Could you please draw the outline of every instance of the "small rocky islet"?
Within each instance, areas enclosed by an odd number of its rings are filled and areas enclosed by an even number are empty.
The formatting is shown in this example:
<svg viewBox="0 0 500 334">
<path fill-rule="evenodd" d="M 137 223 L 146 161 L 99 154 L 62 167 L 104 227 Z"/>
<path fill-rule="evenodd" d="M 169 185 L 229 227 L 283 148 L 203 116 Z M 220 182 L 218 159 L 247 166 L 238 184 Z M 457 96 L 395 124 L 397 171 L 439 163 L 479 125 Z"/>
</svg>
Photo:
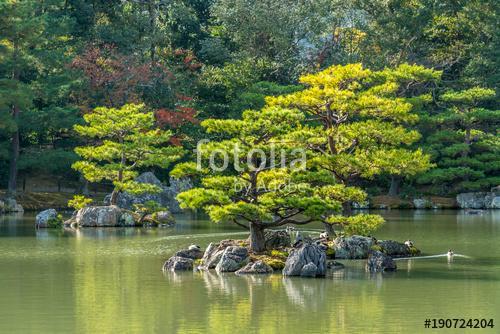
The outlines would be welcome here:
<svg viewBox="0 0 500 334">
<path fill-rule="evenodd" d="M 214 243 L 210 243 L 203 252 L 199 246 L 193 245 L 177 252 L 163 264 L 163 271 L 170 272 L 200 270 L 214 270 L 219 273 L 232 272 L 238 275 L 255 274 L 268 274 L 281 272 L 283 276 L 320 277 L 326 276 L 328 270 L 335 270 L 345 267 L 337 261 L 339 259 L 348 260 L 361 259 L 366 260 L 365 270 L 373 272 L 395 271 L 397 267 L 393 259 L 399 257 L 411 257 L 420 255 L 420 251 L 415 247 L 411 241 L 401 242 L 390 240 L 378 240 L 374 238 L 356 235 L 350 236 L 339 236 L 332 240 L 327 237 L 316 238 L 304 237 L 292 244 L 292 238 L 286 230 L 273 231 L 266 231 L 266 252 L 256 254 L 249 249 L 249 240 L 224 240 Z"/>
</svg>

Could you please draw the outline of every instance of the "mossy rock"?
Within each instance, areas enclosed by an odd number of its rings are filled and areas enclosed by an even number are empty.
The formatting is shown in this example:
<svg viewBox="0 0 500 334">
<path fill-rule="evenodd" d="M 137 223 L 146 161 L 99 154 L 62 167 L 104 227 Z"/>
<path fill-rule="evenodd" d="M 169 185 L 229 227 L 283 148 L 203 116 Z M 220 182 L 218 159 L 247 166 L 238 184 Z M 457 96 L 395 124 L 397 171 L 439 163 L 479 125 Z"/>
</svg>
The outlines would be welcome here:
<svg viewBox="0 0 500 334">
<path fill-rule="evenodd" d="M 270 252 L 270 256 L 276 258 L 280 258 L 286 260 L 289 254 L 288 252 L 275 249 Z"/>
<path fill-rule="evenodd" d="M 334 259 L 335 257 L 335 249 L 332 247 L 328 247 L 328 248 L 325 253 L 326 253 L 327 258 L 330 259 Z"/>
<path fill-rule="evenodd" d="M 414 246 L 410 246 L 412 247 L 409 247 L 409 251 L 412 256 L 417 256 L 421 254 L 421 251 Z"/>
<path fill-rule="evenodd" d="M 285 266 L 285 261 L 282 260 L 277 258 L 272 258 L 268 257 L 261 260 L 275 270 L 282 270 Z"/>
<path fill-rule="evenodd" d="M 372 245 L 370 249 L 373 251 L 377 251 L 384 252 L 383 248 L 380 245 L 376 244 L 374 245 Z"/>
</svg>

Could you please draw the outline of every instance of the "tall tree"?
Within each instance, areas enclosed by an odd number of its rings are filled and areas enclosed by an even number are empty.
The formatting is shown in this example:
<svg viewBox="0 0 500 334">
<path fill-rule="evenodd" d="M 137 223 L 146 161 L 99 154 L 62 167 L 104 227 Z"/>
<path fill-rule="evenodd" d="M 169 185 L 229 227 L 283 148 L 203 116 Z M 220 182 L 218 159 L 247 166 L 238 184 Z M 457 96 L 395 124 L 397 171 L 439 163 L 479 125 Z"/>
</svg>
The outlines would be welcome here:
<svg viewBox="0 0 500 334">
<path fill-rule="evenodd" d="M 422 184 L 431 185 L 431 191 L 442 194 L 448 194 L 463 191 L 470 191 L 487 190 L 500 182 L 499 174 L 500 170 L 500 137 L 498 133 L 500 114 L 500 110 L 492 110 L 484 108 L 486 102 L 495 100 L 495 90 L 476 87 L 465 90 L 445 92 L 440 98 L 447 108 L 443 111 L 426 118 L 425 122 L 432 130 L 426 141 L 427 149 L 432 155 L 438 167 L 429 171 L 417 180 Z"/>
<path fill-rule="evenodd" d="M 73 168 L 82 173 L 87 180 L 93 182 L 99 182 L 103 180 L 112 181 L 114 188 L 110 201 L 112 205 L 116 204 L 119 192 L 125 191 L 135 194 L 159 191 L 158 187 L 153 185 L 135 182 L 134 178 L 138 175 L 138 170 L 142 167 L 156 166 L 166 168 L 170 163 L 179 159 L 183 152 L 182 148 L 167 145 L 172 132 L 160 130 L 156 127 L 153 112 L 143 112 L 144 106 L 140 105 L 128 104 L 118 109 L 114 108 L 99 107 L 84 115 L 87 125 L 76 125 L 75 130 L 81 135 L 95 140 L 87 146 L 77 147 L 74 151 L 84 159 L 73 164 Z"/>
<path fill-rule="evenodd" d="M 202 122 L 202 126 L 210 133 L 214 133 L 227 139 L 199 146 L 198 151 L 206 164 L 198 166 L 194 163 L 177 164 L 171 174 L 177 177 L 202 174 L 201 186 L 179 194 L 177 198 L 183 208 L 204 209 L 215 222 L 228 221 L 250 230 L 250 239 L 251 249 L 255 252 L 265 251 L 265 229 L 289 224 L 304 225 L 315 221 L 320 222 L 325 221 L 330 214 L 340 209 L 341 200 L 363 200 L 366 194 L 359 189 L 347 187 L 337 183 L 332 176 L 316 170 L 301 170 L 305 165 L 307 147 L 301 141 L 291 141 L 288 137 L 290 133 L 299 130 L 305 117 L 299 110 L 274 107 L 267 107 L 259 111 L 245 111 L 241 120 L 230 120 L 210 119 Z M 382 222 L 381 217 L 362 215 L 354 222 L 358 225 L 375 227 Z"/>
<path fill-rule="evenodd" d="M 333 66 L 318 73 L 302 76 L 299 80 L 308 87 L 299 92 L 277 97 L 269 97 L 267 101 L 269 105 L 301 109 L 308 115 L 311 122 L 309 127 L 297 133 L 317 154 L 311 161 L 319 169 L 329 171 L 342 185 L 354 185 L 360 179 L 370 179 L 383 173 L 402 175 L 412 175 L 424 171 L 430 167 L 429 157 L 419 149 L 414 150 L 408 147 L 420 138 L 418 131 L 406 129 L 405 125 L 414 123 L 418 117 L 411 113 L 413 105 L 407 100 L 397 95 L 400 90 L 399 80 L 401 73 L 414 77 L 440 75 L 422 67 L 404 65 L 396 70 L 373 71 L 363 68 L 361 64 L 351 64 L 344 66 Z M 350 204 L 347 200 L 343 202 L 345 214 L 350 214 Z"/>
<path fill-rule="evenodd" d="M 8 128 L 10 132 L 10 142 L 8 188 L 8 197 L 14 197 L 17 189 L 18 162 L 20 151 L 20 130 L 19 118 L 22 111 L 31 106 L 32 102 L 31 82 L 35 79 L 37 62 L 36 51 L 45 27 L 44 17 L 36 3 L 31 1 L 10 1 L 0 3 L 0 39 L 2 43 L 1 54 L 2 60 L 0 68 L 2 78 L 0 84 L 2 99 L 0 107 L 2 113 L 10 113 L 11 117 L 8 122 Z"/>
</svg>

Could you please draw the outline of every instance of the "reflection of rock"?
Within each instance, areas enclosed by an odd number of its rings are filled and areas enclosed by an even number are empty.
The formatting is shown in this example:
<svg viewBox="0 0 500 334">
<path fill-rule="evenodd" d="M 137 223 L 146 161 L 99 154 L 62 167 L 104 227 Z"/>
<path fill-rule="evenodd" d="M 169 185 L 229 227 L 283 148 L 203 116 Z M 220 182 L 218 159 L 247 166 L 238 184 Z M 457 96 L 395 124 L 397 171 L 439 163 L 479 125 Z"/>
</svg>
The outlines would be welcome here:
<svg viewBox="0 0 500 334">
<path fill-rule="evenodd" d="M 326 292 L 332 285 L 329 280 L 308 280 L 297 278 L 288 278 L 282 280 L 283 287 L 290 303 L 294 304 L 310 312 L 318 311 L 324 309 L 326 298 L 330 298 Z"/>
<path fill-rule="evenodd" d="M 325 250 L 320 246 L 309 242 L 305 242 L 297 249 L 293 249 L 287 259 L 283 271 L 283 276 L 299 276 L 303 275 L 309 277 L 324 276 L 326 272 L 326 257 Z M 304 266 L 306 268 L 303 272 Z"/>
<path fill-rule="evenodd" d="M 335 246 L 335 258 L 344 259 L 362 259 L 367 258 L 369 251 L 374 243 L 374 239 L 370 237 L 367 237 L 355 235 L 348 237 L 337 237 L 334 242 Z"/>
<path fill-rule="evenodd" d="M 79 210 L 76 215 L 76 223 L 81 227 L 107 227 L 120 226 L 122 212 L 120 208 L 116 206 L 93 206 L 91 207 L 86 207 Z"/>
<path fill-rule="evenodd" d="M 259 261 L 249 263 L 245 266 L 237 271 L 236 270 L 236 274 L 269 274 L 273 272 L 273 270 L 270 266 L 263 262 L 263 261 L 259 260 Z"/>
<path fill-rule="evenodd" d="M 194 263 L 193 259 L 177 256 L 173 256 L 164 263 L 163 268 L 164 271 L 186 271 L 193 270 L 193 263 Z"/>
<path fill-rule="evenodd" d="M 59 220 L 58 216 L 57 218 L 57 213 L 55 209 L 48 209 L 43 211 L 42 211 L 36 215 L 35 222 L 35 226 L 39 228 L 55 227 L 55 226 Z"/>
<path fill-rule="evenodd" d="M 133 195 L 125 192 L 118 195 L 117 205 L 122 208 L 129 209 L 133 209 L 134 204 L 143 204 L 148 201 L 153 201 L 158 203 L 162 206 L 166 207 L 173 213 L 179 213 L 183 211 L 180 209 L 179 204 L 175 198 L 180 192 L 190 189 L 192 185 L 189 179 L 182 179 L 170 178 L 168 187 L 162 184 L 160 180 L 151 172 L 147 172 L 140 175 L 136 178 L 136 182 L 151 184 L 155 185 L 161 188 L 161 192 L 156 194 L 148 193 L 137 195 Z M 105 199 L 105 204 L 109 204 L 110 196 L 109 194 Z"/>
<path fill-rule="evenodd" d="M 394 271 L 397 267 L 395 263 L 392 258 L 379 251 L 371 251 L 367 260 L 366 266 L 366 270 L 371 272 L 388 271 Z"/>
<path fill-rule="evenodd" d="M 238 246 L 229 246 L 223 252 L 219 262 L 216 266 L 216 271 L 220 273 L 223 272 L 232 272 L 236 271 L 241 268 L 248 263 L 248 252 L 247 248 Z"/>
</svg>

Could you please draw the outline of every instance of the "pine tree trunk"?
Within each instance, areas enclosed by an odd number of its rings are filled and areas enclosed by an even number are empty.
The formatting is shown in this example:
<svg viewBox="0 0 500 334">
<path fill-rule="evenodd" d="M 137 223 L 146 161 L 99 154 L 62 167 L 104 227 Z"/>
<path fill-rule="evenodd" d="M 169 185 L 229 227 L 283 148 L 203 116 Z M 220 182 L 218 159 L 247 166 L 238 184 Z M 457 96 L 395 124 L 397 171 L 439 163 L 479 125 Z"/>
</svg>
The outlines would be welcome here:
<svg viewBox="0 0 500 334">
<path fill-rule="evenodd" d="M 249 223 L 250 229 L 250 247 L 252 251 L 257 253 L 262 252 L 266 250 L 265 243 L 265 239 L 264 228 L 261 226 L 254 223 Z"/>
<path fill-rule="evenodd" d="M 12 135 L 11 140 L 11 148 L 9 164 L 9 172 L 8 185 L 7 198 L 14 198 L 16 194 L 17 188 L 18 161 L 19 157 L 20 145 L 19 131 L 17 127 L 16 130 Z M 18 125 L 19 114 L 19 110 L 15 105 L 12 110 L 14 122 Z"/>
<path fill-rule="evenodd" d="M 390 196 L 398 196 L 399 194 L 401 181 L 401 177 L 399 176 L 393 176 L 395 175 L 391 176 L 391 182 L 388 194 Z"/>
<path fill-rule="evenodd" d="M 352 207 L 350 202 L 343 202 L 342 205 L 342 214 L 345 216 L 351 216 L 352 214 Z"/>
</svg>

